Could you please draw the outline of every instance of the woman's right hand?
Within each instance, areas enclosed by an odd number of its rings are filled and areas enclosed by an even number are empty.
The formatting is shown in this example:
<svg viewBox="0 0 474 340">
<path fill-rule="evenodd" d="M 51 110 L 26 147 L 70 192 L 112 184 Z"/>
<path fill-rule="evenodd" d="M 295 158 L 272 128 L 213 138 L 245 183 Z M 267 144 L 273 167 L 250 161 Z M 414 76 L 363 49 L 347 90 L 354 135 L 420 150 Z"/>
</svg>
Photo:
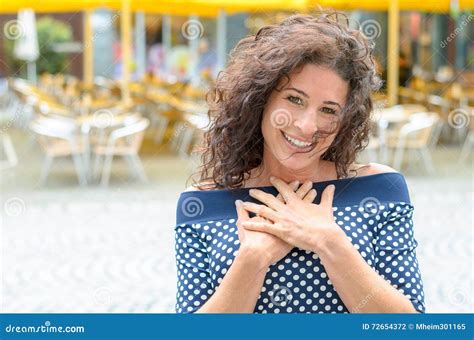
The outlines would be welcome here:
<svg viewBox="0 0 474 340">
<path fill-rule="evenodd" d="M 266 266 L 270 266 L 272 264 L 277 262 L 288 254 L 294 246 L 287 243 L 277 237 L 270 234 L 246 229 L 242 226 L 242 222 L 247 220 L 256 221 L 264 221 L 262 217 L 257 216 L 250 218 L 249 213 L 242 205 L 242 201 L 236 201 L 237 216 L 238 214 L 237 224 L 240 247 L 239 253 L 243 253 L 260 258 L 264 259 Z M 312 182 L 308 181 L 298 188 L 299 182 L 295 180 L 295 182 L 290 183 L 290 187 L 296 190 L 297 195 L 304 200 L 311 202 L 316 198 L 316 191 L 312 187 Z M 283 201 L 282 197 L 280 195 L 277 197 Z M 244 249 L 244 253 L 240 251 Z"/>
</svg>

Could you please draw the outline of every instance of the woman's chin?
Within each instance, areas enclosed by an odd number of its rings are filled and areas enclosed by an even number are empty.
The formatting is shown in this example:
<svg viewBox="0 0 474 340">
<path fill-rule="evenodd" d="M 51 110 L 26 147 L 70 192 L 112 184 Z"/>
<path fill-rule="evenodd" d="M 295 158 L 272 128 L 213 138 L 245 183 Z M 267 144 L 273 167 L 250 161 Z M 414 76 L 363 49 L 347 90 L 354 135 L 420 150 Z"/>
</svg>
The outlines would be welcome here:
<svg viewBox="0 0 474 340">
<path fill-rule="evenodd" d="M 307 168 L 309 166 L 311 166 L 311 161 L 310 157 L 308 153 L 304 153 L 290 154 L 285 153 L 280 155 L 282 156 L 278 158 L 281 165 L 283 167 L 291 171 L 291 170 L 296 171 Z"/>
</svg>

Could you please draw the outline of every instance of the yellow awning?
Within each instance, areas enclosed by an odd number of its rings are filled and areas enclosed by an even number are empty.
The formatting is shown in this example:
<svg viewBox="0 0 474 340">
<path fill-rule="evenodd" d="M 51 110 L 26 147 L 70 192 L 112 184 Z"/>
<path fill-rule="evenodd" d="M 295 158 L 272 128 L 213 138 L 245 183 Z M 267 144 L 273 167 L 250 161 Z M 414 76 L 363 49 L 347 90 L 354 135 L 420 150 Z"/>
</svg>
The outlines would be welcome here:
<svg viewBox="0 0 474 340">
<path fill-rule="evenodd" d="M 224 9 L 229 14 L 241 12 L 262 12 L 276 10 L 302 11 L 306 9 L 314 9 L 319 5 L 323 7 L 329 7 L 342 10 L 361 10 L 384 11 L 388 9 L 389 0 L 267 0 L 141 0 L 129 0 L 131 11 L 143 11 L 147 13 L 159 13 L 177 15 L 183 15 L 216 16 L 220 9 Z M 115 10 L 119 10 L 121 6 L 121 0 L 1 0 L 0 4 L 0 13 L 14 13 L 23 8 L 31 8 L 38 12 L 75 12 L 87 9 L 100 8 L 107 8 Z M 451 0 L 400 0 L 399 4 L 400 10 L 414 10 L 430 12 L 449 12 Z M 474 0 L 459 0 L 459 6 L 460 10 L 474 9 Z"/>
<path fill-rule="evenodd" d="M 279 10 L 302 11 L 310 7 L 311 0 L 262 0 L 258 1 L 252 0 L 171 0 L 165 1 L 143 0 L 132 0 L 132 10 L 140 10 L 149 13 L 159 13 L 181 15 L 217 16 L 220 10 L 225 10 L 227 14 L 232 14 L 246 12 L 254 13 Z"/>
<path fill-rule="evenodd" d="M 310 0 L 261 0 L 257 1 L 243 0 L 225 0 L 221 1 L 215 0 L 167 0 L 163 1 L 155 0 L 129 0 L 131 11 L 143 11 L 149 13 L 158 13 L 180 15 L 189 15 L 193 14 L 203 16 L 216 16 L 221 9 L 225 9 L 227 13 L 231 14 L 239 12 L 257 12 L 277 10 L 303 10 L 309 7 Z M 98 8 L 105 8 L 117 10 L 121 9 L 121 0 L 21 0 L 7 1 L 2 0 L 0 3 L 0 13 L 14 13 L 23 8 L 31 8 L 38 12 L 75 12 L 87 9 Z"/>
<path fill-rule="evenodd" d="M 102 7 L 107 7 L 111 1 L 107 0 L 17 0 L 13 1 L 5 0 L 0 0 L 0 13 L 14 13 L 24 8 L 30 8 L 39 13 L 75 12 L 88 9 L 92 9 Z"/>
<path fill-rule="evenodd" d="M 355 1 L 351 0 L 319 0 L 314 1 L 324 7 L 330 7 L 342 10 L 354 10 L 383 11 L 387 11 L 389 6 L 390 0 L 359 0 Z M 399 0 L 399 9 L 409 11 L 418 11 L 438 13 L 445 13 L 450 12 L 450 7 L 452 0 Z M 459 8 L 461 11 L 474 9 L 474 0 L 459 0 Z"/>
</svg>

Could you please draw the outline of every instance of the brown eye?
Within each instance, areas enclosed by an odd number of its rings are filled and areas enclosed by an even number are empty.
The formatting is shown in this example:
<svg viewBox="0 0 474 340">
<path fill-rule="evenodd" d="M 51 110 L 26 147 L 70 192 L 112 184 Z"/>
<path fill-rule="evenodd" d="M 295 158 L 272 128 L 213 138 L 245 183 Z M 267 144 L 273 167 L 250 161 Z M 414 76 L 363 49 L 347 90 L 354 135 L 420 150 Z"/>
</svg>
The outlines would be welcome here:
<svg viewBox="0 0 474 340">
<path fill-rule="evenodd" d="M 298 105 L 302 105 L 303 103 L 302 99 L 296 96 L 289 95 L 286 99 L 291 102 Z"/>
<path fill-rule="evenodd" d="M 323 112 L 329 114 L 334 114 L 337 112 L 333 109 L 328 107 L 324 107 L 320 110 Z"/>
</svg>

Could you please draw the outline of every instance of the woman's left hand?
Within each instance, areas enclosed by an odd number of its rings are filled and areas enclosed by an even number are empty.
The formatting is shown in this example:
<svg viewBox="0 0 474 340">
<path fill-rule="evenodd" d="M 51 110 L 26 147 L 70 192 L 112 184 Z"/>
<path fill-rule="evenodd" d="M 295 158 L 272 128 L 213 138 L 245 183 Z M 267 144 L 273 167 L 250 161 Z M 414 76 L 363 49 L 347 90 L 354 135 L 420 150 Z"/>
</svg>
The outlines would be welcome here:
<svg viewBox="0 0 474 340">
<path fill-rule="evenodd" d="M 301 249 L 317 252 L 325 246 L 327 241 L 331 241 L 338 237 L 345 235 L 344 231 L 338 226 L 334 220 L 332 207 L 335 185 L 328 185 L 323 192 L 320 204 L 315 204 L 310 201 L 299 198 L 291 188 L 285 182 L 280 179 L 272 177 L 271 182 L 277 189 L 283 198 L 284 203 L 271 194 L 255 189 L 250 190 L 250 196 L 265 204 L 263 205 L 247 202 L 242 203 L 245 209 L 269 220 L 274 223 L 259 221 L 247 221 L 242 224 L 244 228 L 257 231 L 270 233 L 291 244 Z M 307 182 L 302 185 L 312 185 L 312 182 Z"/>
</svg>

